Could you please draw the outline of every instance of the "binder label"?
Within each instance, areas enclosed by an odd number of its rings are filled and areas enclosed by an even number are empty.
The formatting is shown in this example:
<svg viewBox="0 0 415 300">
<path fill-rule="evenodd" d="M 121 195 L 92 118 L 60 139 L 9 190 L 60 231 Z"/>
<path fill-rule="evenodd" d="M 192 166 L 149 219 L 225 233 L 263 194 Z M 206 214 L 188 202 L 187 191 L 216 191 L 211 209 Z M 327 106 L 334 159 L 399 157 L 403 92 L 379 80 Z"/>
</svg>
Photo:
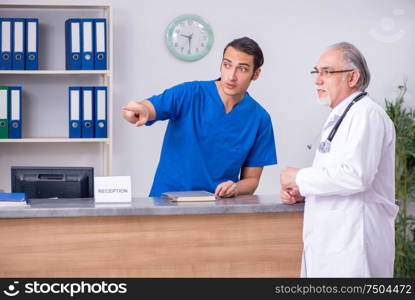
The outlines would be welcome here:
<svg viewBox="0 0 415 300">
<path fill-rule="evenodd" d="M 96 25 L 96 47 L 96 52 L 105 52 L 105 23 L 103 22 L 97 22 Z"/>
<path fill-rule="evenodd" d="M 2 31 L 1 29 L 2 35 L 2 44 L 1 42 L 3 52 L 10 52 L 11 50 L 11 38 L 10 40 L 11 34 L 11 22 L 9 21 L 3 21 L 2 24 Z"/>
<path fill-rule="evenodd" d="M 27 51 L 30 52 L 37 52 L 37 47 L 36 43 L 37 37 L 36 22 L 29 22 L 28 25 L 28 34 L 27 32 L 28 40 Z"/>
<path fill-rule="evenodd" d="M 11 93 L 11 108 L 12 106 L 11 115 L 11 120 L 20 120 L 20 91 L 18 90 L 12 90 Z"/>
<path fill-rule="evenodd" d="M 14 25 L 14 52 L 23 52 L 23 22 L 15 22 Z"/>
<path fill-rule="evenodd" d="M 75 121 L 79 121 L 79 91 L 75 90 L 71 90 L 70 92 L 71 102 L 71 120 Z"/>
<path fill-rule="evenodd" d="M 83 25 L 83 34 L 84 40 L 83 38 L 84 45 L 83 43 L 84 47 L 83 48 L 84 52 L 92 52 L 92 22 L 84 22 Z"/>
<path fill-rule="evenodd" d="M 97 103 L 97 120 L 105 120 L 106 118 L 106 91 L 104 90 L 98 90 L 97 93 L 97 98 L 98 96 Z"/>
<path fill-rule="evenodd" d="M 93 115 L 92 108 L 92 91 L 88 90 L 85 90 L 83 96 L 85 97 L 83 98 L 84 104 L 84 112 L 83 116 L 85 121 L 90 120 L 92 120 Z"/>
<path fill-rule="evenodd" d="M 7 90 L 0 90 L 0 119 L 7 119 Z"/>
<path fill-rule="evenodd" d="M 72 22 L 71 25 L 72 40 L 71 43 L 72 47 L 71 52 L 80 52 L 80 24 L 76 22 Z"/>
</svg>

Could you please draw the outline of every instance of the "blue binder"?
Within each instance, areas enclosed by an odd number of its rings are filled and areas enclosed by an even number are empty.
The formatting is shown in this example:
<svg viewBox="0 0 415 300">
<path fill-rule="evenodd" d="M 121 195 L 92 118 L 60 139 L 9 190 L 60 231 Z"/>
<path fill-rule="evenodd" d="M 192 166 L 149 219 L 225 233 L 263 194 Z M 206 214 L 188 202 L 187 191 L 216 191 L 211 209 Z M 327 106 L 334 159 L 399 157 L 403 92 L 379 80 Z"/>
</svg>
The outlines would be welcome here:
<svg viewBox="0 0 415 300">
<path fill-rule="evenodd" d="M 93 70 L 94 68 L 94 33 L 94 29 L 93 22 L 94 24 L 94 19 L 82 19 L 82 69 L 85 70 Z"/>
<path fill-rule="evenodd" d="M 65 35 L 66 57 L 66 70 L 82 70 L 82 59 L 81 55 L 82 43 L 82 24 L 81 19 L 68 19 L 65 23 Z"/>
<path fill-rule="evenodd" d="M 82 117 L 83 115 L 82 122 L 82 137 L 85 138 L 94 138 L 94 88 L 92 87 L 82 87 Z"/>
<path fill-rule="evenodd" d="M 108 113 L 107 104 L 107 87 L 103 86 L 98 86 L 100 87 L 95 87 L 95 93 L 94 97 L 95 101 L 95 137 L 98 138 L 107 138 L 107 117 Z"/>
<path fill-rule="evenodd" d="M 99 19 L 94 19 L 94 33 L 95 31 L 94 40 L 95 48 L 94 57 L 95 69 L 98 70 L 106 70 L 107 68 L 107 42 L 106 19 L 102 18 L 97 18 Z"/>
<path fill-rule="evenodd" d="M 1 45 L 0 52 L 0 70 L 11 70 L 12 68 L 12 45 L 13 41 L 12 26 L 12 19 L 10 18 L 0 18 Z"/>
<path fill-rule="evenodd" d="M 10 101 L 9 118 L 9 138 L 19 139 L 22 138 L 22 87 L 9 87 L 9 97 Z"/>
<path fill-rule="evenodd" d="M 25 64 L 26 70 L 39 70 L 38 64 L 38 60 L 39 54 L 38 55 L 39 43 L 39 20 L 34 18 L 26 19 L 25 18 L 26 34 L 26 53 L 25 58 L 26 62 Z"/>
<path fill-rule="evenodd" d="M 27 202 L 28 200 L 27 195 L 24 193 L 0 193 L 0 202 Z"/>
<path fill-rule="evenodd" d="M 14 18 L 12 25 L 13 36 L 12 59 L 12 70 L 25 70 L 25 19 L 19 18 Z"/>
<path fill-rule="evenodd" d="M 82 138 L 82 96 L 81 87 L 69 87 L 69 96 L 68 94 L 69 100 L 69 138 Z"/>
</svg>

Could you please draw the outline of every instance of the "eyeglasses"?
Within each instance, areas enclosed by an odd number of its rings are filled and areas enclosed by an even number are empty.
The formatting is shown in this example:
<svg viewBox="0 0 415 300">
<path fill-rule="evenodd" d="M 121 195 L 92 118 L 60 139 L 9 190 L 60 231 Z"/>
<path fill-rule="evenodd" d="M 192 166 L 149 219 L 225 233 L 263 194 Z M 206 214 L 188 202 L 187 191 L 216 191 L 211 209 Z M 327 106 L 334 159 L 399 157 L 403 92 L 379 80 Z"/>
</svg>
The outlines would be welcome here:
<svg viewBox="0 0 415 300">
<path fill-rule="evenodd" d="M 316 69 L 310 72 L 310 73 L 313 79 L 314 79 L 319 75 L 324 78 L 330 78 L 333 74 L 338 73 L 349 72 L 355 70 L 353 69 L 339 70 L 335 70 L 323 69 L 319 71 L 320 70 Z"/>
</svg>

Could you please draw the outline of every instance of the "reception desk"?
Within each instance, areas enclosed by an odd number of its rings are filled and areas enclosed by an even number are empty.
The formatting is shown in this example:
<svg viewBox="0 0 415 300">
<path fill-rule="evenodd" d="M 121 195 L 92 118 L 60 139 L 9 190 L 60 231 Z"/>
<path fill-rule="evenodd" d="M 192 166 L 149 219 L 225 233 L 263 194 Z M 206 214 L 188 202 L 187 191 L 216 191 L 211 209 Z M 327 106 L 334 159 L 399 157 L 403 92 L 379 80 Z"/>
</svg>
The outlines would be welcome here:
<svg viewBox="0 0 415 300">
<path fill-rule="evenodd" d="M 298 277 L 300 273 L 302 242 L 303 204 L 287 205 L 281 203 L 278 195 L 264 196 L 243 196 L 211 202 L 191 203 L 173 203 L 161 198 L 133 198 L 131 203 L 95 203 L 93 199 L 32 199 L 29 208 L 0 207 L 0 277 Z"/>
</svg>

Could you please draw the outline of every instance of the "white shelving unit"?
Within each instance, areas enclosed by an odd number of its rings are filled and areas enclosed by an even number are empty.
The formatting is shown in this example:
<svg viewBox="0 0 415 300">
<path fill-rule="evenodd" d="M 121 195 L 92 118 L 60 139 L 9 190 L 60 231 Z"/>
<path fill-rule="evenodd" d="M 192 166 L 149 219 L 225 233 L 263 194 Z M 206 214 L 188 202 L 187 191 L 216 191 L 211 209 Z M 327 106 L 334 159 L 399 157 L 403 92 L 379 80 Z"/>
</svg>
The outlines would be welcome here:
<svg viewBox="0 0 415 300">
<path fill-rule="evenodd" d="M 39 42 L 39 70 L 0 70 L 0 85 L 6 85 L 3 79 L 7 78 L 10 83 L 16 78 L 25 78 L 25 82 L 33 82 L 34 78 L 46 87 L 55 84 L 58 80 L 61 86 L 65 86 L 65 81 L 76 78 L 80 75 L 84 78 L 99 82 L 99 85 L 107 86 L 107 97 L 108 113 L 107 120 L 108 138 L 73 139 L 67 137 L 68 127 L 66 131 L 66 136 L 52 137 L 25 137 L 24 134 L 22 139 L 0 139 L 0 144 L 9 143 L 17 144 L 16 147 L 20 144 L 34 143 L 45 143 L 45 149 L 48 143 L 99 143 L 101 147 L 103 175 L 111 175 L 112 171 L 112 131 L 113 125 L 112 118 L 113 112 L 112 108 L 113 104 L 113 82 L 112 78 L 113 62 L 113 57 L 112 52 L 113 46 L 112 9 L 110 4 L 103 4 L 73 3 L 69 2 L 52 4 L 48 3 L 0 3 L 0 17 L 15 17 L 16 14 L 30 14 L 30 17 L 34 17 L 38 14 L 48 17 L 55 13 L 60 34 L 64 34 L 64 23 L 66 18 L 71 17 L 75 18 L 92 17 L 103 17 L 107 19 L 107 70 L 64 70 L 65 58 L 64 52 L 59 54 L 53 53 L 50 56 L 59 57 L 59 61 L 57 69 L 45 60 L 44 56 L 42 61 L 42 46 Z M 67 92 L 60 97 L 62 107 L 68 108 Z M 40 30 L 39 38 L 48 39 L 48 36 L 42 36 L 42 30 Z M 39 25 L 42 26 L 42 18 L 40 15 L 39 20 Z M 22 114 L 30 114 L 30 111 L 24 110 Z M 25 88 L 24 84 L 13 84 L 22 86 L 25 93 Z M 76 13 L 69 16 L 68 13 L 73 11 Z M 31 124 L 23 124 L 23 129 Z M 59 45 L 61 53 L 63 46 Z M 23 103 L 23 110 L 25 106 L 25 103 Z M 53 27 L 48 24 L 47 27 Z M 53 50 L 45 49 L 51 52 Z M 80 15 L 76 15 L 77 11 Z"/>
</svg>

